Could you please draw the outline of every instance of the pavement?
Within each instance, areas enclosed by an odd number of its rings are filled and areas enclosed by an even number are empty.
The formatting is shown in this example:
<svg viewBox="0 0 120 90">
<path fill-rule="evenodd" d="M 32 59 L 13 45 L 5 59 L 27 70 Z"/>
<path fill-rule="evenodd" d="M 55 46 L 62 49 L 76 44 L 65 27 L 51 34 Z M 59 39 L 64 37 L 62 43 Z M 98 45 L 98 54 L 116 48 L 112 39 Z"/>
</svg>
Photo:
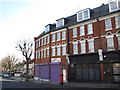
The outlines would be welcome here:
<svg viewBox="0 0 120 90">
<path fill-rule="evenodd" d="M 85 88 L 111 88 L 120 90 L 120 83 L 83 83 L 71 82 L 70 82 L 63 83 L 63 86 L 73 87 L 80 88 L 78 87 L 82 88 L 80 87 Z M 32 79 L 29 79 L 29 82 L 34 83 L 38 83 L 42 84 L 42 83 L 46 84 L 55 85 L 60 85 L 60 83 L 53 83 L 45 81 L 36 80 Z M 20 77 L 11 77 L 11 79 L 14 79 L 18 81 L 23 81 L 24 83 L 25 79 L 26 78 L 21 79 Z M 62 85 L 61 84 L 61 86 L 62 86 Z"/>
</svg>

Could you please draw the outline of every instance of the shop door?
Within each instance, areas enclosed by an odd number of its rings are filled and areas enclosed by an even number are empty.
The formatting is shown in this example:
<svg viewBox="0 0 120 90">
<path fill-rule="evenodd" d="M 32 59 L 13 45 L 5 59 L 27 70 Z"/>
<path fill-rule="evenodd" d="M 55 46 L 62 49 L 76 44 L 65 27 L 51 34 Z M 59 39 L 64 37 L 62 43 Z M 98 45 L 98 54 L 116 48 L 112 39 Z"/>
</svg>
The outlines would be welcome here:
<svg viewBox="0 0 120 90">
<path fill-rule="evenodd" d="M 60 65 L 51 65 L 50 70 L 50 81 L 53 82 L 59 82 L 60 80 Z"/>
<path fill-rule="evenodd" d="M 104 69 L 105 81 L 106 83 L 110 83 L 113 82 L 113 77 L 112 64 L 104 64 Z"/>
</svg>

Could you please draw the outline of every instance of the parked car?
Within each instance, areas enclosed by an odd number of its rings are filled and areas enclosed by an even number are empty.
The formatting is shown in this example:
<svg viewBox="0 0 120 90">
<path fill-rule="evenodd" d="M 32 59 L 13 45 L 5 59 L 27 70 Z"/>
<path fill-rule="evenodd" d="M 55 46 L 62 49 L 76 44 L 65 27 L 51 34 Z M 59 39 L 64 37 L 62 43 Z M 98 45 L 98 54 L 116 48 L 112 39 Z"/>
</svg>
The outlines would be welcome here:
<svg viewBox="0 0 120 90">
<path fill-rule="evenodd" d="M 5 78 L 9 78 L 11 76 L 7 73 L 5 73 L 1 75 L 3 76 L 1 77 Z"/>
<path fill-rule="evenodd" d="M 34 74 L 32 73 L 28 73 L 28 78 L 33 78 L 34 76 Z M 24 73 L 19 76 L 26 78 L 27 74 L 25 73 Z"/>
</svg>

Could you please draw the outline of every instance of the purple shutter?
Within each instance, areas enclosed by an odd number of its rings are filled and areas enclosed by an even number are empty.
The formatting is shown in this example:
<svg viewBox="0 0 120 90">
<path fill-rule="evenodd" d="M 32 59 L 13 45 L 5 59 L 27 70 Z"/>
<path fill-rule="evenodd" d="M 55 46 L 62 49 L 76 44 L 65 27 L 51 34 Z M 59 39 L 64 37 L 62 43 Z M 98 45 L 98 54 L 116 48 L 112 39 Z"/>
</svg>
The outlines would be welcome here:
<svg viewBox="0 0 120 90">
<path fill-rule="evenodd" d="M 41 65 L 40 68 L 40 78 L 43 79 L 49 79 L 49 66 L 47 65 Z"/>
<path fill-rule="evenodd" d="M 39 66 L 37 64 L 35 67 L 35 77 L 39 77 Z"/>
<path fill-rule="evenodd" d="M 60 79 L 60 65 L 51 65 L 50 70 L 50 81 L 53 82 L 59 82 L 60 81 L 59 77 Z"/>
</svg>

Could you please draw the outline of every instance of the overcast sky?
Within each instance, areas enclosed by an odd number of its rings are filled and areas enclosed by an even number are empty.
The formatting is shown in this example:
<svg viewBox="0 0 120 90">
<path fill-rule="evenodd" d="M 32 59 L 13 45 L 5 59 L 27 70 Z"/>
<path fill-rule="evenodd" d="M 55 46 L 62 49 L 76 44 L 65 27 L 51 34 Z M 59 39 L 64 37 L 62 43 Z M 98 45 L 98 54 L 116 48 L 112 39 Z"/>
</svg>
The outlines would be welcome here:
<svg viewBox="0 0 120 90">
<path fill-rule="evenodd" d="M 101 3 L 107 4 L 108 2 L 108 0 L 0 0 L 0 60 L 4 57 L 8 55 L 14 55 L 21 59 L 23 59 L 23 57 L 19 51 L 15 48 L 16 45 L 19 41 L 27 38 L 32 40 L 45 30 L 45 26 L 48 24 L 56 23 L 56 20 L 60 18 L 70 16 L 81 10 L 88 8 L 93 9 L 91 8 L 95 8 L 101 5 L 103 4 Z"/>
</svg>

